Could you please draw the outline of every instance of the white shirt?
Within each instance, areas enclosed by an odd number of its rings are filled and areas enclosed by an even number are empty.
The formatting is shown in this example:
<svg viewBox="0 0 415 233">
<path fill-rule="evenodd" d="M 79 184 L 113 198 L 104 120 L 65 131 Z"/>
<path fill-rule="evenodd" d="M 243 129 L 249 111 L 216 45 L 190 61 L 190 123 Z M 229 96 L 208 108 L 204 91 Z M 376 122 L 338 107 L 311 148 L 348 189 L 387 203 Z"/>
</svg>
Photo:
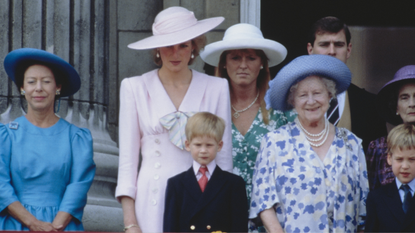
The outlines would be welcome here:
<svg viewBox="0 0 415 233">
<path fill-rule="evenodd" d="M 339 117 L 340 119 L 342 115 L 344 110 L 346 98 L 346 93 L 345 91 L 337 95 L 338 105 L 339 113 Z"/>
<path fill-rule="evenodd" d="M 397 178 L 395 178 L 397 187 L 399 191 L 400 196 L 402 203 L 404 200 L 404 190 L 400 188 L 402 184 Z M 415 179 L 412 180 L 412 181 L 408 183 L 409 188 L 410 186 L 410 191 L 412 196 L 414 195 L 415 187 Z"/>
<path fill-rule="evenodd" d="M 338 103 L 339 119 L 340 119 L 343 113 L 345 105 L 346 96 L 346 92 L 345 91 L 341 93 L 336 96 Z M 327 119 L 327 111 L 325 115 L 326 117 Z M 329 106 L 330 108 L 330 105 Z"/>
<path fill-rule="evenodd" d="M 208 179 L 209 181 L 213 173 L 216 167 L 216 163 L 215 160 L 213 160 L 206 166 L 207 168 L 207 170 L 205 174 Z M 201 166 L 200 164 L 193 160 L 193 169 L 197 179 L 199 182 L 199 180 L 203 175 L 199 170 Z"/>
</svg>

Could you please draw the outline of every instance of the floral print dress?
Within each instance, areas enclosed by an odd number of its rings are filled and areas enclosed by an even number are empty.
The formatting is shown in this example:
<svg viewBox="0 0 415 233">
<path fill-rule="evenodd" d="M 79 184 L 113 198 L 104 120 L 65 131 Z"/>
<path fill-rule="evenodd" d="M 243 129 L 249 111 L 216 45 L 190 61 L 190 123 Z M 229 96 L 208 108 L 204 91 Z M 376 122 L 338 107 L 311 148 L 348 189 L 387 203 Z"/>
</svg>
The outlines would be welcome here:
<svg viewBox="0 0 415 233">
<path fill-rule="evenodd" d="M 296 115 L 291 114 L 291 112 L 284 113 L 280 111 L 270 109 L 269 114 L 269 123 L 267 126 L 263 121 L 261 109 L 259 109 L 258 113 L 244 137 L 233 124 L 232 125 L 232 142 L 233 150 L 232 148 L 233 162 L 233 173 L 243 178 L 245 182 L 248 200 L 249 204 L 252 187 L 252 177 L 255 165 L 255 163 L 263 136 L 267 133 L 276 129 L 292 121 L 296 118 Z"/>
<path fill-rule="evenodd" d="M 281 225 L 286 232 L 356 232 L 359 226 L 363 226 L 366 214 L 365 203 L 368 191 L 368 182 L 365 158 L 361 144 L 361 140 L 349 131 L 342 128 L 337 128 L 334 139 L 324 160 L 320 159 L 311 146 L 298 126 L 293 122 L 265 135 L 262 141 L 254 172 L 250 211 L 250 219 L 256 218 L 263 210 L 274 208 Z"/>
</svg>

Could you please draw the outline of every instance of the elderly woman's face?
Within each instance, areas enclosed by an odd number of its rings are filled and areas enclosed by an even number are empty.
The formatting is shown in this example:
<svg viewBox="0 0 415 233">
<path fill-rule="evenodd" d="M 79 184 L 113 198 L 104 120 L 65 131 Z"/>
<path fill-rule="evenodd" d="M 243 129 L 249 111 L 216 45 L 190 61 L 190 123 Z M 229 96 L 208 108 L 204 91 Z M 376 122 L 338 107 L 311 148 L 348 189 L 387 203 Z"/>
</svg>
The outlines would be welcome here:
<svg viewBox="0 0 415 233">
<path fill-rule="evenodd" d="M 406 84 L 400 88 L 398 96 L 397 108 L 397 112 L 400 116 L 402 119 L 404 123 L 411 123 L 415 122 L 415 84 Z"/>
<path fill-rule="evenodd" d="M 324 119 L 326 111 L 328 110 L 330 97 L 327 89 L 320 77 L 314 76 L 310 76 L 298 83 L 298 87 L 294 94 L 294 107 L 298 113 L 298 117 L 300 121 L 304 124 L 310 124 L 315 123 Z"/>
<path fill-rule="evenodd" d="M 243 86 L 256 85 L 256 83 L 262 64 L 261 58 L 256 54 L 255 50 L 251 49 L 245 49 L 243 50 L 233 50 L 229 52 L 226 56 L 226 68 L 229 78 L 230 76 L 231 85 L 238 85 Z"/>
<path fill-rule="evenodd" d="M 33 65 L 28 68 L 24 74 L 23 87 L 20 89 L 25 91 L 25 97 L 28 103 L 28 107 L 30 110 L 41 111 L 53 111 L 55 97 L 56 91 L 62 89 L 59 87 L 57 87 L 54 76 L 51 70 L 47 67 L 43 65 Z"/>
</svg>

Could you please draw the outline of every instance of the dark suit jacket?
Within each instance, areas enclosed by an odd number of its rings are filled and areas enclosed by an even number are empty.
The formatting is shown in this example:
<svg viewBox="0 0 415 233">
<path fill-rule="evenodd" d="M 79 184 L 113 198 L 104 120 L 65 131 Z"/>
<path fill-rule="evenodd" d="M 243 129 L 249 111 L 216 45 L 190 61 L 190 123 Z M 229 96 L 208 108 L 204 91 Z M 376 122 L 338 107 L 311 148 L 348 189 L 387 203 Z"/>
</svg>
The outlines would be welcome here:
<svg viewBox="0 0 415 233">
<path fill-rule="evenodd" d="M 248 224 L 248 212 L 247 199 L 244 180 L 238 176 L 222 170 L 219 166 L 217 166 L 208 182 L 204 192 L 202 193 L 192 167 L 188 170 L 169 179 L 167 185 L 163 228 L 164 232 L 210 232 L 214 231 L 231 232 L 247 232 Z"/>
<path fill-rule="evenodd" d="M 402 208 L 402 203 L 395 180 L 394 182 L 380 187 L 370 192 L 368 196 L 366 204 L 367 214 L 365 232 L 415 232 L 415 201 L 412 200 L 411 206 L 408 212 L 405 214 Z"/>
<path fill-rule="evenodd" d="M 362 144 L 365 154 L 367 151 L 368 146 L 371 141 L 383 136 L 387 134 L 386 123 L 377 111 L 375 103 L 376 99 L 376 95 L 370 93 L 365 90 L 360 88 L 353 84 L 351 84 L 348 89 L 348 94 L 350 107 L 350 111 L 352 127 L 352 131 L 355 135 L 363 140 Z"/>
</svg>

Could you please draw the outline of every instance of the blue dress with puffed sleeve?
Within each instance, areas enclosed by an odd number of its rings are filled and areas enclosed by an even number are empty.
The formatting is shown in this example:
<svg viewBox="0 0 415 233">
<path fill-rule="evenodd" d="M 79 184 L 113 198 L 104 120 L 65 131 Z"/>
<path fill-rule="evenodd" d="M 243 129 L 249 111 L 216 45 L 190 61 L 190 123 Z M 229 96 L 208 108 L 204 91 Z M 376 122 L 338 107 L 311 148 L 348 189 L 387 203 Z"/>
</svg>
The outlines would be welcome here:
<svg viewBox="0 0 415 233">
<path fill-rule="evenodd" d="M 93 154 L 92 137 L 88 129 L 80 128 L 60 118 L 54 126 L 46 128 L 40 128 L 30 123 L 23 115 L 7 125 L 0 125 L 0 203 L 0 230 L 30 230 L 10 215 L 7 208 L 11 203 L 18 201 L 33 215 L 40 221 L 52 222 L 59 211 L 67 212 L 72 215 L 72 219 L 64 231 L 83 231 L 82 217 L 87 198 L 87 193 L 92 183 L 95 173 L 95 164 L 93 160 Z"/>
</svg>

